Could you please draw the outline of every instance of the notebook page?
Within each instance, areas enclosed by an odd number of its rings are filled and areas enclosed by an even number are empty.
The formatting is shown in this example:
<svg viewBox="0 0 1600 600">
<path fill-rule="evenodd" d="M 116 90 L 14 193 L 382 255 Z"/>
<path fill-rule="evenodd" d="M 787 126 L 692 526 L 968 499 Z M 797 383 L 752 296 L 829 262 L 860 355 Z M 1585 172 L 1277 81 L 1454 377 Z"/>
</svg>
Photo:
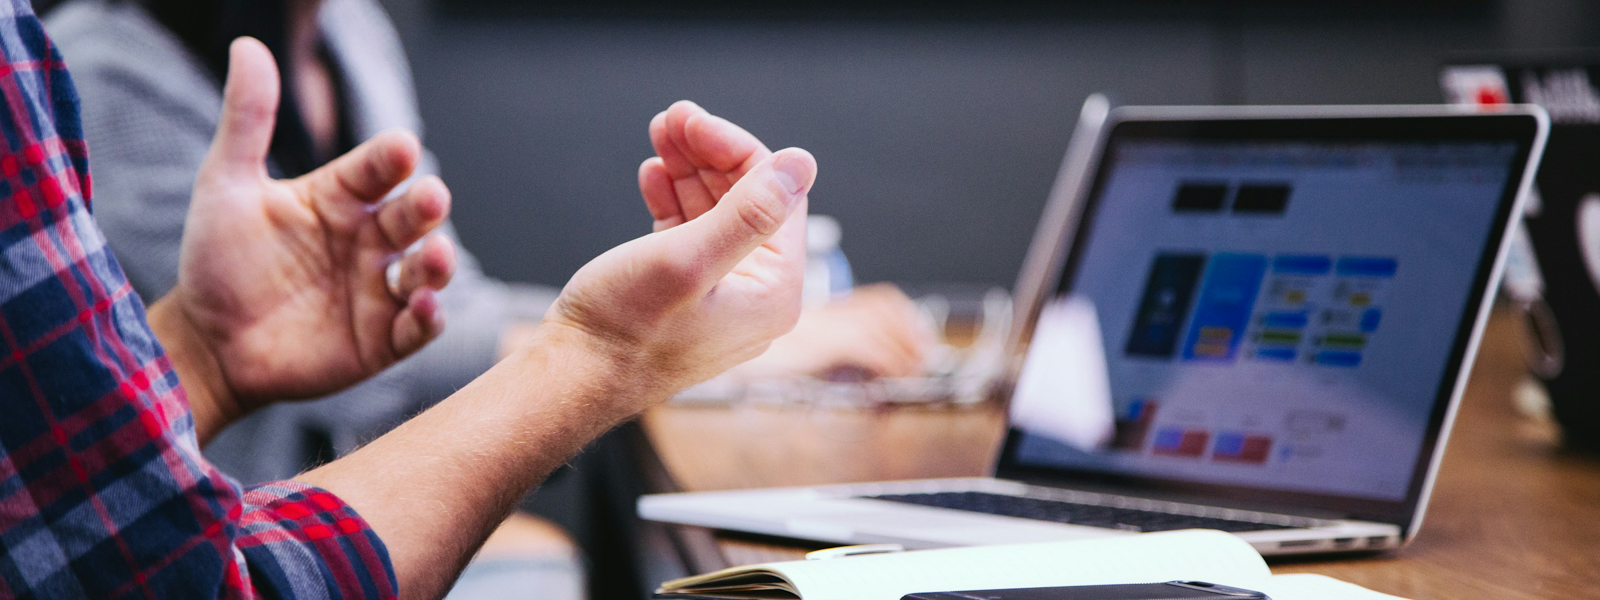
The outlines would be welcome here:
<svg viewBox="0 0 1600 600">
<path fill-rule="evenodd" d="M 1223 532 L 1192 530 L 1044 543 L 960 548 L 770 564 L 765 566 L 785 576 L 806 600 L 898 600 L 905 594 L 917 592 L 1150 582 L 1186 579 L 1209 580 L 1255 580 L 1271 575 L 1261 556 L 1243 540 Z"/>
<path fill-rule="evenodd" d="M 1398 597 L 1370 590 L 1360 586 L 1321 575 L 1307 574 L 1287 574 L 1258 580 L 1218 581 L 1218 583 L 1259 591 L 1264 593 L 1274 600 L 1405 600 Z"/>
</svg>

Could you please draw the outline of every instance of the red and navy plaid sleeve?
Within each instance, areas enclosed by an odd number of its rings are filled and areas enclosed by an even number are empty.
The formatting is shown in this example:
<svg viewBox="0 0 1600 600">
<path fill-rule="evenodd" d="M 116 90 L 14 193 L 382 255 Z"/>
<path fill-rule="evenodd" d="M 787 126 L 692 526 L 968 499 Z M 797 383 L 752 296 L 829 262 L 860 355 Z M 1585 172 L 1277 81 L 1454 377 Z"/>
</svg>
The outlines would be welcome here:
<svg viewBox="0 0 1600 600">
<path fill-rule="evenodd" d="M 289 481 L 244 489 L 202 459 L 186 397 L 171 364 L 146 322 L 144 309 L 91 218 L 87 152 L 80 129 L 77 96 L 64 65 L 25 0 L 0 0 L 0 251 L 0 598 L 394 598 L 397 584 L 384 545 L 353 510 L 328 492 Z"/>
</svg>

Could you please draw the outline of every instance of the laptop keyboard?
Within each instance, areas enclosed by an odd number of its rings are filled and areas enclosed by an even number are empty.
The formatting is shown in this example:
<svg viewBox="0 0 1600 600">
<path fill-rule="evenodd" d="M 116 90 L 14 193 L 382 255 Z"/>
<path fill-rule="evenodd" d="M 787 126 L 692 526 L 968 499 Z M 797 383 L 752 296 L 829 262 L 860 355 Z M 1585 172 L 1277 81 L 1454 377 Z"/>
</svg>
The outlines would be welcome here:
<svg viewBox="0 0 1600 600">
<path fill-rule="evenodd" d="M 1149 532 L 1199 528 L 1236 532 L 1289 529 L 1317 525 L 1313 523 L 1296 525 L 1276 524 L 1079 503 L 1029 497 L 967 491 L 862 496 L 862 498 L 1022 518 L 1129 531 Z"/>
</svg>

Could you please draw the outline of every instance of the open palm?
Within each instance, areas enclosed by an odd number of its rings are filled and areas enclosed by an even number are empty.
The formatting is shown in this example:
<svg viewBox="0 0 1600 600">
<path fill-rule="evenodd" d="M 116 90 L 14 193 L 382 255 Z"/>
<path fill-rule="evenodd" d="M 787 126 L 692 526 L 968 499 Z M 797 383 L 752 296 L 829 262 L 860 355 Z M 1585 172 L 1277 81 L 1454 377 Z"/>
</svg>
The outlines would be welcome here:
<svg viewBox="0 0 1600 600">
<path fill-rule="evenodd" d="M 182 247 L 179 280 L 172 297 L 208 346 L 233 397 L 245 412 L 270 400 L 315 397 L 352 385 L 419 349 L 441 331 L 444 317 L 434 291 L 446 285 L 456 265 L 453 247 L 445 237 L 429 234 L 449 213 L 449 192 L 437 178 L 424 178 L 385 203 L 385 197 L 412 174 L 421 151 L 414 135 L 396 132 L 382 134 L 320 169 L 294 180 L 272 180 L 265 167 L 279 95 L 278 73 L 269 51 L 257 41 L 242 37 L 232 47 L 222 120 L 210 151 L 198 174 Z M 386 283 L 385 268 L 394 260 L 403 261 L 397 294 Z M 425 238 L 413 252 L 405 250 Z"/>
</svg>

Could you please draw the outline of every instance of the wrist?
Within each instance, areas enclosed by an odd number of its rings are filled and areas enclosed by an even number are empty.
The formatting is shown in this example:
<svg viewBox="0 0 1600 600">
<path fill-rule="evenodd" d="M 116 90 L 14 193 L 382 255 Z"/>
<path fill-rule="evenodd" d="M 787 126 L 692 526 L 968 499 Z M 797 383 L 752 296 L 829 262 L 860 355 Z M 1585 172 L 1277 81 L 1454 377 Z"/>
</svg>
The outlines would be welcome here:
<svg viewBox="0 0 1600 600">
<path fill-rule="evenodd" d="M 295 479 L 329 490 L 359 512 L 386 544 L 400 582 L 416 582 L 412 589 L 444 589 L 446 583 L 417 574 L 457 568 L 466 561 L 441 563 L 441 556 L 467 557 L 530 489 L 596 438 L 661 397 L 649 378 L 630 373 L 632 365 L 586 332 L 567 324 L 545 323 L 532 332 L 528 343 L 515 349 L 492 368 L 448 398 L 350 454 L 299 476 Z"/>
<path fill-rule="evenodd" d="M 228 384 L 220 362 L 204 335 L 180 306 L 176 289 L 150 306 L 147 312 L 148 321 L 172 364 L 184 389 L 194 416 L 197 437 L 203 445 L 229 424 L 244 416 L 244 411 Z"/>
<path fill-rule="evenodd" d="M 540 325 L 538 321 L 513 321 L 504 327 L 500 335 L 497 356 L 502 359 L 512 355 L 518 350 L 528 346 L 535 337 Z"/>
<path fill-rule="evenodd" d="M 527 337 L 525 343 L 511 353 L 507 360 L 538 367 L 529 372 L 561 373 L 561 380 L 574 387 L 563 391 L 564 396 L 585 400 L 612 424 L 623 421 L 677 392 L 659 367 L 653 367 L 637 349 L 598 336 L 580 326 L 556 319 L 545 319 Z"/>
</svg>

